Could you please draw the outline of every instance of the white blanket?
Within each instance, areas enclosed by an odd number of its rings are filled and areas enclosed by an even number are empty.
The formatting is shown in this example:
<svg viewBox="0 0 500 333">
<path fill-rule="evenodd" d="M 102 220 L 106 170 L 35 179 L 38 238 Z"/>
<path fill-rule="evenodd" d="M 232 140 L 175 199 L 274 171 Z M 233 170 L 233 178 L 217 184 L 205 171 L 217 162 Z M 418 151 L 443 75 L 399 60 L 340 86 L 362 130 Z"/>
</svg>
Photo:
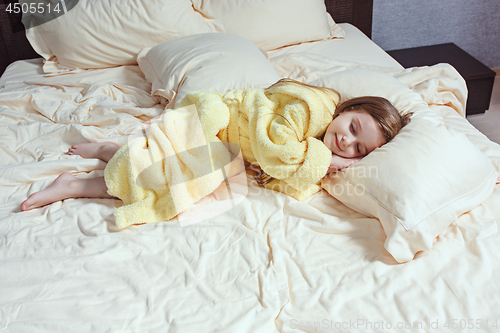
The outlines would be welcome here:
<svg viewBox="0 0 500 333">
<path fill-rule="evenodd" d="M 80 75 L 48 78 L 36 83 L 10 82 L 0 93 L 0 329 L 9 332 L 138 332 L 399 332 L 439 332 L 456 324 L 459 331 L 495 332 L 494 321 L 500 319 L 498 304 L 500 263 L 498 256 L 500 213 L 500 184 L 487 202 L 459 218 L 436 242 L 434 248 L 412 261 L 399 266 L 383 248 L 385 236 L 380 223 L 353 211 L 323 192 L 300 202 L 286 195 L 257 187 L 250 179 L 246 199 L 223 214 L 182 227 L 177 221 L 130 227 L 120 230 L 114 226 L 113 211 L 122 203 L 112 199 L 70 199 L 28 212 L 20 212 L 20 204 L 30 194 L 45 188 L 62 172 L 68 171 L 82 178 L 102 176 L 105 162 L 63 154 L 72 144 L 89 141 L 126 142 L 128 134 L 141 123 L 159 115 L 164 107 L 159 99 L 149 96 L 141 87 L 109 83 L 114 77 L 98 72 L 109 82 L 92 84 L 79 81 Z M 500 148 L 478 132 L 462 117 L 466 91 L 462 81 L 456 79 L 449 68 L 435 67 L 403 71 L 391 70 L 396 77 L 424 97 L 434 110 L 444 116 L 446 125 L 463 130 L 478 148 L 485 152 L 500 170 Z M 348 63 L 323 65 L 320 71 L 309 70 L 320 63 L 304 60 L 304 67 L 297 69 L 296 77 L 308 82 L 315 76 L 353 67 Z M 217 201 L 217 191 L 199 204 Z M 475 329 L 460 329 L 466 323 Z M 148 85 L 134 78 L 137 85 Z"/>
</svg>

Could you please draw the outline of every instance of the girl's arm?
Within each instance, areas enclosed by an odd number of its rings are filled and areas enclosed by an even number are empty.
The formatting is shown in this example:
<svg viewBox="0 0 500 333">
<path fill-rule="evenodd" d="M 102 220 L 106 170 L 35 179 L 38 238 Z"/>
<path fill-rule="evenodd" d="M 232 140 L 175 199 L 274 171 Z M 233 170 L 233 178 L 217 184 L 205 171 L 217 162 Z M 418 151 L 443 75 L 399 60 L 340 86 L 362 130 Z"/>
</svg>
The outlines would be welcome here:
<svg viewBox="0 0 500 333">
<path fill-rule="evenodd" d="M 348 167 L 362 159 L 362 157 L 352 158 L 346 158 L 339 156 L 335 154 L 332 154 L 332 157 L 329 168 L 327 172 L 328 173 L 335 172 Z"/>
</svg>

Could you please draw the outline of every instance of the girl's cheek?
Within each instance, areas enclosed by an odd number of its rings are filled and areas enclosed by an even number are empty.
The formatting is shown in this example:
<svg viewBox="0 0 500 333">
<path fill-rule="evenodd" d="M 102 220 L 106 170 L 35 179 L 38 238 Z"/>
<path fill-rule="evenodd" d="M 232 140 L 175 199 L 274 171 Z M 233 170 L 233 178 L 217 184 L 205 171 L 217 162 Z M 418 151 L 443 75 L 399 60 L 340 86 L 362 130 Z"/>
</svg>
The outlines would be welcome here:
<svg viewBox="0 0 500 333">
<path fill-rule="evenodd" d="M 331 150 L 329 151 L 335 152 L 336 148 L 334 137 L 333 133 L 332 135 L 331 133 L 328 138 L 328 140 L 327 147 Z"/>
</svg>

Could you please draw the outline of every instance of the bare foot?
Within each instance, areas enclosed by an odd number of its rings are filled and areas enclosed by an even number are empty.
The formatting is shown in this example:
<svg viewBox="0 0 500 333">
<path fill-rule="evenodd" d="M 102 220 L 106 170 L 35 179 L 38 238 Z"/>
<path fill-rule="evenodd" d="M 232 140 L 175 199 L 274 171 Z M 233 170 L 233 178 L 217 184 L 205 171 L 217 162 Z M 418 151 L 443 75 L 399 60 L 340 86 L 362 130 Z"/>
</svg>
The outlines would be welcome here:
<svg viewBox="0 0 500 333">
<path fill-rule="evenodd" d="M 107 162 L 109 161 L 120 147 L 116 144 L 111 142 L 105 142 L 101 143 L 82 143 L 71 146 L 66 154 L 71 155 L 78 155 L 84 158 L 97 158 Z"/>
<path fill-rule="evenodd" d="M 103 177 L 87 179 L 79 179 L 67 172 L 60 175 L 54 182 L 54 183 L 44 190 L 34 193 L 26 200 L 21 204 L 21 210 L 25 211 L 41 207 L 51 203 L 69 198 L 87 197 L 96 198 L 113 198 L 107 194 L 107 188 Z"/>
<path fill-rule="evenodd" d="M 25 211 L 40 207 L 51 203 L 65 199 L 70 197 L 71 187 L 72 189 L 71 183 L 78 179 L 71 174 L 66 172 L 65 172 L 56 179 L 53 184 L 44 190 L 31 194 L 28 199 L 23 202 L 21 206 L 21 210 Z"/>
</svg>

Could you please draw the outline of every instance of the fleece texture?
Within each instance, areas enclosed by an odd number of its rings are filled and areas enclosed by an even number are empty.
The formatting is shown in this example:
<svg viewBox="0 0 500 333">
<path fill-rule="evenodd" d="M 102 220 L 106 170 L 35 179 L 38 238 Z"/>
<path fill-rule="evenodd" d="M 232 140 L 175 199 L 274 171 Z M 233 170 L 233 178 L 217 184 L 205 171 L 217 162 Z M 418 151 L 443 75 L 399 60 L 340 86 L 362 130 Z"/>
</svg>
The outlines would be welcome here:
<svg viewBox="0 0 500 333">
<path fill-rule="evenodd" d="M 225 94 L 203 91 L 189 93 L 173 110 L 167 109 L 162 118 L 154 122 L 144 132 L 138 131 L 115 155 L 109 162 L 105 170 L 105 178 L 109 194 L 120 198 L 124 204 L 114 212 L 117 226 L 122 228 L 130 225 L 170 220 L 219 186 L 225 178 L 242 170 L 228 170 L 227 166 L 241 152 L 245 162 L 259 165 L 267 174 L 274 178 L 266 187 L 289 195 L 300 201 L 321 190 L 320 182 L 327 172 L 331 158 L 331 151 L 317 138 L 322 136 L 332 119 L 339 97 L 336 92 L 285 81 L 264 89 L 233 90 Z"/>
</svg>

